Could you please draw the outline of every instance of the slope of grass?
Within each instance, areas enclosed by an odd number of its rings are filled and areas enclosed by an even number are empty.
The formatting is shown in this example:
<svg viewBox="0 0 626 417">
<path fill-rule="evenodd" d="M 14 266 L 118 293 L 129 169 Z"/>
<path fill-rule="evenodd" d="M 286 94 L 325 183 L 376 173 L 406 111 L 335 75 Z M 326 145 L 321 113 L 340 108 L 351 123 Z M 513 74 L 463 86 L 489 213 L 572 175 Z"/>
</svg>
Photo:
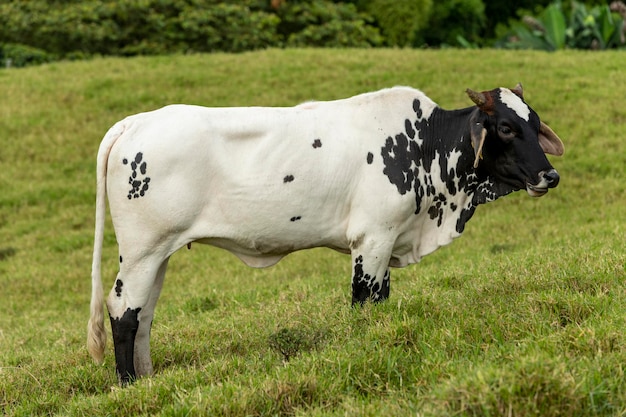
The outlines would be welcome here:
<svg viewBox="0 0 626 417">
<path fill-rule="evenodd" d="M 338 415 L 448 415 L 599 416 L 626 415 L 626 335 L 626 270 L 626 108 L 622 86 L 626 56 L 621 53 L 375 50 L 273 50 L 233 55 L 222 54 L 125 59 L 101 59 L 0 72 L 0 410 L 6 415 Z M 334 99 L 393 85 L 410 85 L 420 88 L 447 109 L 471 104 L 463 92 L 468 86 L 479 91 L 520 82 L 524 83 L 526 99 L 566 144 L 566 156 L 551 160 L 561 175 L 561 185 L 540 200 L 518 193 L 478 209 L 463 237 L 411 267 L 392 271 L 392 295 L 387 303 L 350 309 L 350 258 L 320 248 L 291 255 L 274 268 L 253 270 L 219 249 L 196 245 L 173 256 L 155 320 L 151 341 L 156 374 L 123 390 L 116 386 L 112 347 L 109 340 L 104 367 L 93 364 L 84 346 L 88 313 L 95 190 L 95 157 L 101 137 L 113 123 L 127 115 L 178 102 L 215 106 L 248 105 L 290 106 L 309 99 Z M 110 222 L 106 230 L 103 274 L 106 286 L 112 285 L 118 252 Z"/>
</svg>

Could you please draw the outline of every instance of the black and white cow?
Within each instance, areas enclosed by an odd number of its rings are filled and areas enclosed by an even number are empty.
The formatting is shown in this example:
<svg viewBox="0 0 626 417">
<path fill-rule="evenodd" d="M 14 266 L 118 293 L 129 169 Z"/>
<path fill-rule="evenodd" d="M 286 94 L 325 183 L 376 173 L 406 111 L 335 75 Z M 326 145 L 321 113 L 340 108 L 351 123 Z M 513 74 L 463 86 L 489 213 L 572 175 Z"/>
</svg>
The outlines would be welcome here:
<svg viewBox="0 0 626 417">
<path fill-rule="evenodd" d="M 460 235 L 477 206 L 523 188 L 532 196 L 542 196 L 560 180 L 544 153 L 562 155 L 563 143 L 524 101 L 521 84 L 513 89 L 500 88 L 480 93 L 466 90 L 476 106 L 452 111 L 443 110 L 424 94 L 412 88 L 398 87 L 330 102 L 310 102 L 290 108 L 209 108 L 186 105 L 174 105 L 129 117 L 115 124 L 105 136 L 98 151 L 95 243 L 92 270 L 91 316 L 88 327 L 88 348 L 95 361 L 103 360 L 105 340 L 101 262 L 107 195 L 119 248 L 119 272 L 107 300 L 114 342 L 117 374 L 122 384 L 152 372 L 149 343 L 150 327 L 170 256 L 180 248 L 195 241 L 227 249 L 251 267 L 268 267 L 295 250 L 324 246 L 352 255 L 352 302 L 379 301 L 389 297 L 389 268 L 410 265 Z"/>
</svg>

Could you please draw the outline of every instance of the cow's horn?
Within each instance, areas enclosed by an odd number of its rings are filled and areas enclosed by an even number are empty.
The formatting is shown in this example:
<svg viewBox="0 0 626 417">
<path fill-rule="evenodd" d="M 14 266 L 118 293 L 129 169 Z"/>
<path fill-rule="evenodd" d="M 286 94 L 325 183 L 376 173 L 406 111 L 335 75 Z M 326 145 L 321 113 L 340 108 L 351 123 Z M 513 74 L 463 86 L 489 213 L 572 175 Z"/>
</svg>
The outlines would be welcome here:
<svg viewBox="0 0 626 417">
<path fill-rule="evenodd" d="M 467 87 L 466 92 L 470 98 L 478 107 L 482 107 L 484 106 L 486 102 L 486 98 L 484 94 L 482 93 L 477 92 Z"/>
</svg>

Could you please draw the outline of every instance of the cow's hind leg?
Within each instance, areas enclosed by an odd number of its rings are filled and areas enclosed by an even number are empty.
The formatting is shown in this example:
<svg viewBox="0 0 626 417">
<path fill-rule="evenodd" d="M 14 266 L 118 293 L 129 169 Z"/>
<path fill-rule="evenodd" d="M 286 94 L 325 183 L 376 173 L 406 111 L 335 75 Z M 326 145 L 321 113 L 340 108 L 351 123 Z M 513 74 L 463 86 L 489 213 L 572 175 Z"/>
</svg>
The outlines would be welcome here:
<svg viewBox="0 0 626 417">
<path fill-rule="evenodd" d="M 116 362 L 116 371 L 121 384 L 125 384 L 137 378 L 134 358 L 136 337 L 141 327 L 141 339 L 144 344 L 146 330 L 150 325 L 142 313 L 146 309 L 151 321 L 152 314 L 149 304 L 157 278 L 158 273 L 164 263 L 163 258 L 157 258 L 153 256 L 137 260 L 125 260 L 120 265 L 120 269 L 114 285 L 107 299 L 107 304 L 111 322 Z"/>
<path fill-rule="evenodd" d="M 138 314 L 141 309 L 140 307 L 133 309 L 129 307 L 124 313 L 120 315 L 110 314 L 111 325 L 114 345 L 116 364 L 116 370 L 119 382 L 123 385 L 135 379 L 136 375 L 133 362 L 134 360 L 133 355 L 134 341 L 138 328 L 139 323 L 138 318 Z"/>
<path fill-rule="evenodd" d="M 372 245 L 364 245 L 352 250 L 352 263 L 353 267 L 352 282 L 352 305 L 365 303 L 368 299 L 378 303 L 388 298 L 390 290 L 390 275 L 388 265 L 390 257 L 390 249 L 386 249 L 380 246 Z"/>
<path fill-rule="evenodd" d="M 135 339 L 134 350 L 134 365 L 137 377 L 152 375 L 153 371 L 150 349 L 150 336 L 155 307 L 159 297 L 163 284 L 169 258 L 168 257 L 161 265 L 157 273 L 155 281 L 148 301 L 146 305 L 141 311 L 139 315 L 140 316 L 139 325 Z"/>
</svg>

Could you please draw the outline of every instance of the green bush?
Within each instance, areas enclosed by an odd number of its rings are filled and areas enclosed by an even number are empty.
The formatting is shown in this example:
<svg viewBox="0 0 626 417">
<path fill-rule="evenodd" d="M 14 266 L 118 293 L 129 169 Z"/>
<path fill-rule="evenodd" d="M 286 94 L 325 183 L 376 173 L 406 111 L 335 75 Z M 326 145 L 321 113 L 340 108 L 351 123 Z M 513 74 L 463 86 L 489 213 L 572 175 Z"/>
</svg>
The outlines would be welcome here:
<svg viewBox="0 0 626 417">
<path fill-rule="evenodd" d="M 616 48 L 624 45 L 622 38 L 621 40 L 623 20 L 616 12 L 614 15 L 606 4 L 594 7 L 589 10 L 584 4 L 574 2 L 570 17 L 570 25 L 569 30 L 565 33 L 568 37 L 570 47 L 581 49 L 605 49 Z"/>
<path fill-rule="evenodd" d="M 62 56 L 74 53 L 116 55 L 156 54 L 169 52 L 206 51 L 220 50 L 233 52 L 270 46 L 278 44 L 276 32 L 278 21 L 276 16 L 260 10 L 253 10 L 247 5 L 240 2 L 225 3 L 208 0 L 123 0 L 115 2 L 106 2 L 94 0 L 77 3 L 48 3 L 43 0 L 34 0 L 29 2 L 9 2 L 0 6 L 0 40 L 22 42 Z"/>
<path fill-rule="evenodd" d="M 495 40 L 499 38 L 499 29 L 506 26 L 510 20 L 516 20 L 519 16 L 519 10 L 533 10 L 536 8 L 542 8 L 547 6 L 553 0 L 518 0 L 514 1 L 508 0 L 490 0 L 485 2 L 485 7 L 486 23 L 483 34 L 488 39 Z"/>
<path fill-rule="evenodd" d="M 361 47 L 376 46 L 382 44 L 382 38 L 377 29 L 368 24 L 367 17 L 359 13 L 353 4 L 334 4 L 327 1 L 317 0 L 310 1 L 291 1 L 283 3 L 276 11 L 280 19 L 279 32 L 283 37 L 287 46 L 317 46 L 340 47 Z"/>
<path fill-rule="evenodd" d="M 40 49 L 31 47 L 26 45 L 16 44 L 5 44 L 0 46 L 0 65 L 3 67 L 23 67 L 29 65 L 40 64 L 52 61 L 54 57 Z"/>
<path fill-rule="evenodd" d="M 380 28 L 386 44 L 390 46 L 410 46 L 414 44 L 417 33 L 426 26 L 431 13 L 433 0 L 371 0 L 363 4 L 366 11 L 374 17 L 377 23 Z"/>
<path fill-rule="evenodd" d="M 181 43 L 186 51 L 221 51 L 238 52 L 277 45 L 280 40 L 276 31 L 279 21 L 277 16 L 261 11 L 252 11 L 246 6 L 221 3 L 210 8 L 198 9 L 187 6 L 176 19 L 176 26 L 180 28 Z M 170 42 L 174 45 L 178 42 Z"/>
<path fill-rule="evenodd" d="M 45 1 L 39 0 L 27 1 L 29 2 L 10 1 L 0 5 L 0 42 L 8 42 L 25 44 L 62 56 L 69 52 L 107 53 L 115 38 L 117 29 L 111 19 L 113 6 L 100 2 L 90 1 L 73 4 L 49 4 Z"/>
<path fill-rule="evenodd" d="M 431 13 L 428 19 L 428 24 L 419 30 L 414 39 L 414 46 L 431 45 L 458 45 L 458 39 L 462 38 L 472 43 L 484 43 L 480 35 L 485 25 L 485 7 L 482 0 L 442 0 L 433 2 Z"/>
<path fill-rule="evenodd" d="M 573 1 L 569 10 L 565 9 L 559 0 L 549 5 L 536 17 L 524 16 L 521 22 L 514 22 L 509 32 L 496 45 L 501 47 L 515 49 L 536 49 L 552 51 L 565 48 L 580 49 L 607 49 L 623 47 L 625 45 L 622 37 L 623 19 L 619 14 L 611 12 L 608 5 L 598 5 L 589 9 L 585 4 Z"/>
<path fill-rule="evenodd" d="M 244 0 L 240 1 L 198 0 L 120 0 L 115 2 L 99 0 L 69 1 L 45 0 L 6 0 L 0 4 L 0 43 L 25 44 L 61 58 L 95 55 L 149 55 L 153 54 L 220 51 L 237 52 L 268 47 L 293 46 L 344 46 L 359 47 L 381 45 L 382 39 L 378 30 L 371 25 L 368 17 L 358 12 L 353 4 L 334 3 L 330 0 L 292 0 L 288 1 Z"/>
</svg>

